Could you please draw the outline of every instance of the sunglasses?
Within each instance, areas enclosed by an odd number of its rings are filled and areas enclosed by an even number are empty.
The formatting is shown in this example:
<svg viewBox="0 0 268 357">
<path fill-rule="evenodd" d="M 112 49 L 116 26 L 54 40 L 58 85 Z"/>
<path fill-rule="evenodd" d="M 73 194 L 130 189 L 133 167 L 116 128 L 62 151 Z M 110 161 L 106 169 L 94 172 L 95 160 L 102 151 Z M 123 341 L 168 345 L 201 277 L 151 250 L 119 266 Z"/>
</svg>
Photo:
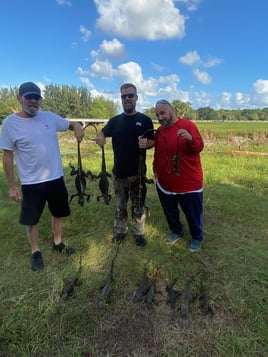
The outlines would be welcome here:
<svg viewBox="0 0 268 357">
<path fill-rule="evenodd" d="M 32 100 L 33 99 L 37 101 L 41 99 L 41 96 L 36 94 L 30 94 L 23 96 L 28 100 Z"/>
<path fill-rule="evenodd" d="M 135 97 L 137 95 L 133 93 L 128 93 L 130 94 L 123 94 L 121 95 L 121 99 L 126 99 L 127 98 L 131 99 Z"/>
</svg>

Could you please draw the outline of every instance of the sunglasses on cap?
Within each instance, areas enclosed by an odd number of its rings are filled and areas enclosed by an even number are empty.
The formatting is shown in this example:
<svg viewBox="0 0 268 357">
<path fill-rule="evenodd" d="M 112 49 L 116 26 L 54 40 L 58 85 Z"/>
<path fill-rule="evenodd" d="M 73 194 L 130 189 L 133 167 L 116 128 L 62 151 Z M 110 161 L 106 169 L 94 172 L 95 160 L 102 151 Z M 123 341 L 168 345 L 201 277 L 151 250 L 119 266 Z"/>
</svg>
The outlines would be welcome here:
<svg viewBox="0 0 268 357">
<path fill-rule="evenodd" d="M 127 94 L 123 94 L 121 95 L 121 99 L 126 99 L 127 98 L 131 99 L 135 97 L 137 95 L 134 93 L 131 93 Z"/>
<path fill-rule="evenodd" d="M 25 95 L 24 98 L 26 98 L 28 100 L 32 100 L 33 99 L 37 101 L 41 99 L 41 96 L 40 96 L 36 94 L 27 94 L 29 95 Z"/>
</svg>

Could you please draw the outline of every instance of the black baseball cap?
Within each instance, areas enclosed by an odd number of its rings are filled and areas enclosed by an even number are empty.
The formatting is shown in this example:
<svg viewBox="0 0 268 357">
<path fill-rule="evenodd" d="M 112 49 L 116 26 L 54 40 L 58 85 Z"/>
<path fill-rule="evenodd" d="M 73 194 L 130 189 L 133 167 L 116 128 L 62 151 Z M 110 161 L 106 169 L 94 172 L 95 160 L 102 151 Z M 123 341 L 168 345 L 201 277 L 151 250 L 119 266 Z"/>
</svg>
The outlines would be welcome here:
<svg viewBox="0 0 268 357">
<path fill-rule="evenodd" d="M 28 95 L 33 94 L 39 95 L 41 98 L 41 91 L 39 87 L 35 84 L 32 82 L 26 82 L 22 84 L 21 84 L 19 88 L 19 94 L 20 96 L 24 96 Z"/>
</svg>

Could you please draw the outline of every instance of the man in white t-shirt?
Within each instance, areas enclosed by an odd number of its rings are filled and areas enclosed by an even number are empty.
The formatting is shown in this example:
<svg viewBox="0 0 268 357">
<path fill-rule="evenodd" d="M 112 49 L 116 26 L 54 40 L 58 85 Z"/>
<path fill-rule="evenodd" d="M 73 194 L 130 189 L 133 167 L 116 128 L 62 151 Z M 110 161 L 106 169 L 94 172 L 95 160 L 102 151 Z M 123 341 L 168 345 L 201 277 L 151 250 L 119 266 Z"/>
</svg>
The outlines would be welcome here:
<svg viewBox="0 0 268 357">
<path fill-rule="evenodd" d="M 3 150 L 3 167 L 9 186 L 10 198 L 17 202 L 21 203 L 20 223 L 27 227 L 27 235 L 32 249 L 31 262 L 32 271 L 42 270 L 44 266 L 43 258 L 38 245 L 39 235 L 38 223 L 47 202 L 52 217 L 51 222 L 54 238 L 53 249 L 61 253 L 72 254 L 76 251 L 71 247 L 67 247 L 62 241 L 62 218 L 70 215 L 67 190 L 63 178 L 63 170 L 57 134 L 59 131 L 73 130 L 75 137 L 80 142 L 83 138 L 84 132 L 80 124 L 71 122 L 54 113 L 40 110 L 42 99 L 40 87 L 31 82 L 21 84 L 17 98 L 23 108 L 20 112 L 12 114 L 5 118 L 2 124 L 2 132 L 0 138 L 0 146 Z M 15 177 L 14 159 L 21 184 L 21 190 L 17 185 Z"/>
</svg>

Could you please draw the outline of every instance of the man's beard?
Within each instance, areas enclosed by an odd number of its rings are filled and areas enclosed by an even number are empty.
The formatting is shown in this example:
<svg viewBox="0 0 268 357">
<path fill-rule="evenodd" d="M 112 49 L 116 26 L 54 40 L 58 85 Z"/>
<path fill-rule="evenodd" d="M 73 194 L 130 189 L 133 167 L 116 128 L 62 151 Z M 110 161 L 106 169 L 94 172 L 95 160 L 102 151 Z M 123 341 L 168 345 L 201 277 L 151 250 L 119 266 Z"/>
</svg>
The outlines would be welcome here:
<svg viewBox="0 0 268 357">
<path fill-rule="evenodd" d="M 39 109 L 38 107 L 34 107 L 34 106 L 29 107 L 28 105 L 24 104 L 23 103 L 23 108 L 24 112 L 25 112 L 30 116 L 32 117 L 36 115 Z"/>
<path fill-rule="evenodd" d="M 167 120 L 162 120 L 159 122 L 161 126 L 166 127 L 170 126 L 169 125 L 169 121 Z"/>
<path fill-rule="evenodd" d="M 135 105 L 132 104 L 132 103 L 128 103 L 123 106 L 125 114 L 126 113 L 132 113 L 135 109 Z"/>
<path fill-rule="evenodd" d="M 172 120 L 172 116 L 171 115 L 168 119 L 164 119 L 160 121 L 159 119 L 159 121 L 160 125 L 164 127 L 169 127 L 171 124 Z"/>
</svg>

